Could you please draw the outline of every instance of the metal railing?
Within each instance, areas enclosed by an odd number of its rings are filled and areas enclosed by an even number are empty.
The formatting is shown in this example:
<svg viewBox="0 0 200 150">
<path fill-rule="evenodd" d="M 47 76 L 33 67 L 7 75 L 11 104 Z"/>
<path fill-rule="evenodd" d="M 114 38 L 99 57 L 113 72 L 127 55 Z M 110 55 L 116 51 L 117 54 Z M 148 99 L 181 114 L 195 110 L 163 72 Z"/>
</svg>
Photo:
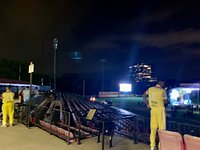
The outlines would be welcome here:
<svg viewBox="0 0 200 150">
<path fill-rule="evenodd" d="M 34 118 L 34 125 L 35 125 L 47 131 L 51 134 L 53 134 L 65 140 L 70 144 L 72 142 L 77 141 L 77 144 L 81 144 L 81 139 L 89 137 L 91 135 L 98 135 L 97 142 L 100 142 L 100 137 L 102 134 L 102 150 L 104 150 L 105 143 L 104 142 L 104 138 L 107 133 L 107 130 L 112 130 L 110 135 L 109 147 L 112 147 L 112 142 L 114 133 L 122 135 L 127 137 L 133 139 L 134 143 L 142 142 L 145 143 L 149 143 L 150 129 L 150 122 L 149 117 L 145 117 L 141 115 L 136 115 L 133 117 L 124 118 L 116 117 L 116 115 L 110 115 L 111 119 L 110 120 L 95 118 L 89 121 L 86 119 L 85 115 L 81 115 L 81 111 L 77 112 L 76 108 L 77 109 L 82 110 L 83 107 L 86 113 L 92 106 L 84 104 L 82 106 L 82 102 L 76 104 L 75 102 L 71 104 L 68 101 L 67 106 L 69 106 L 71 110 L 69 111 L 62 110 L 61 108 L 57 108 L 50 104 L 45 106 L 41 106 L 35 107 L 31 106 L 30 108 L 26 105 L 15 105 L 16 113 L 15 111 L 15 116 L 19 122 L 24 124 L 28 127 L 30 127 L 30 120 Z M 177 131 L 183 135 L 188 134 L 196 136 L 200 136 L 200 126 L 192 124 L 187 123 L 180 123 L 175 121 L 167 120 L 167 130 L 173 131 Z M 111 129 L 107 126 L 112 123 L 114 127 Z M 108 114 L 103 114 L 101 117 L 102 118 Z M 74 108 L 71 107 L 74 106 Z"/>
<path fill-rule="evenodd" d="M 134 143 L 137 143 L 139 141 L 146 143 L 149 143 L 150 131 L 150 119 L 146 117 L 140 116 L 142 115 L 137 115 L 135 119 L 136 125 L 136 129 L 135 127 L 136 132 L 134 138 Z M 181 135 L 187 134 L 200 137 L 200 126 L 198 125 L 191 124 L 187 123 L 182 123 L 174 121 L 167 120 L 166 125 L 166 130 L 180 132 L 178 133 L 183 134 Z"/>
</svg>

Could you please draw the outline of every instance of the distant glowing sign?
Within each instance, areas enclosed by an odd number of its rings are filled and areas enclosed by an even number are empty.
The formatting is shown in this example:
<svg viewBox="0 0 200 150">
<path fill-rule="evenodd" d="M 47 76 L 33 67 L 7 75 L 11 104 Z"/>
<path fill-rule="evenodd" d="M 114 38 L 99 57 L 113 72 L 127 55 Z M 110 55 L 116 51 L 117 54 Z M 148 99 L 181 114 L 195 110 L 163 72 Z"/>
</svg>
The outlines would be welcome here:
<svg viewBox="0 0 200 150">
<path fill-rule="evenodd" d="M 81 53 L 78 51 L 73 51 L 71 54 L 71 59 L 76 60 L 81 60 L 82 58 Z"/>
<path fill-rule="evenodd" d="M 132 90 L 132 85 L 131 84 L 121 83 L 123 84 L 119 84 L 120 90 L 120 92 L 131 92 Z"/>
</svg>

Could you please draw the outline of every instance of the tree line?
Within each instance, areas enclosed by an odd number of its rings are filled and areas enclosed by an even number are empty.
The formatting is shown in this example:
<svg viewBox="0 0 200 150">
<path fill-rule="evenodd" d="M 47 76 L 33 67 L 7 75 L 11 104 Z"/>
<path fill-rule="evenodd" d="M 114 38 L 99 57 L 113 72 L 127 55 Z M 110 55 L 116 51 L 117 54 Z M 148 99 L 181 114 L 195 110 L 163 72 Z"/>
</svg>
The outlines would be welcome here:
<svg viewBox="0 0 200 150">
<path fill-rule="evenodd" d="M 0 59 L 0 78 L 3 79 L 10 79 L 15 80 L 28 81 L 29 83 L 30 77 L 30 76 L 28 72 L 29 62 L 20 62 L 12 60 L 4 59 Z M 52 80 L 51 76 L 41 74 L 41 73 L 34 72 L 33 79 L 33 84 L 41 85 L 41 80 L 42 78 L 45 85 L 49 85 L 52 81 Z"/>
<path fill-rule="evenodd" d="M 101 80 L 98 79 L 82 78 L 80 74 L 76 73 L 68 73 L 56 78 L 57 79 L 57 90 L 64 92 L 77 93 L 82 95 L 84 91 L 84 95 L 98 94 L 99 90 L 100 90 Z M 30 80 L 30 75 L 28 72 L 29 62 L 21 62 L 5 59 L 0 59 L 0 78 L 3 79 L 8 79 L 25 81 L 29 82 Z M 43 79 L 43 85 L 47 85 L 52 86 L 53 84 L 53 74 L 50 74 L 46 75 L 36 72 L 34 72 L 32 82 L 33 80 L 33 84 L 40 85 Z M 83 83 L 83 82 L 85 82 L 85 88 Z"/>
</svg>

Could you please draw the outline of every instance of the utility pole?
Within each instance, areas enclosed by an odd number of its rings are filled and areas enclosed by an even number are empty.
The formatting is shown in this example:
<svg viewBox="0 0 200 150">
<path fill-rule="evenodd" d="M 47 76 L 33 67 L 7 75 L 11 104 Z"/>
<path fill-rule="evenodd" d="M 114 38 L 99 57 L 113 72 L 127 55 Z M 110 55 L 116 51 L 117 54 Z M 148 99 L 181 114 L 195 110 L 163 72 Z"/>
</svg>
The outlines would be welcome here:
<svg viewBox="0 0 200 150">
<path fill-rule="evenodd" d="M 85 97 L 85 78 L 83 81 L 83 97 Z"/>
<path fill-rule="evenodd" d="M 54 89 L 54 93 L 56 93 L 56 53 L 58 45 L 58 40 L 56 37 L 53 41 L 54 55 L 54 88 L 53 86 Z"/>
<path fill-rule="evenodd" d="M 31 101 L 32 87 L 32 79 L 33 77 L 32 76 L 34 72 L 34 66 L 33 62 L 30 62 L 28 73 L 30 74 L 30 81 L 29 96 L 28 110 L 27 113 L 27 126 L 29 129 L 30 125 L 29 127 L 30 121 L 30 117 L 29 117 L 31 109 L 32 102 Z"/>
<path fill-rule="evenodd" d="M 101 59 L 100 61 L 102 65 L 101 67 L 102 69 L 101 82 L 102 82 L 101 91 L 104 91 L 104 64 L 106 61 L 106 59 Z"/>
<path fill-rule="evenodd" d="M 18 80 L 21 81 L 21 64 L 19 64 L 19 76 Z"/>
</svg>

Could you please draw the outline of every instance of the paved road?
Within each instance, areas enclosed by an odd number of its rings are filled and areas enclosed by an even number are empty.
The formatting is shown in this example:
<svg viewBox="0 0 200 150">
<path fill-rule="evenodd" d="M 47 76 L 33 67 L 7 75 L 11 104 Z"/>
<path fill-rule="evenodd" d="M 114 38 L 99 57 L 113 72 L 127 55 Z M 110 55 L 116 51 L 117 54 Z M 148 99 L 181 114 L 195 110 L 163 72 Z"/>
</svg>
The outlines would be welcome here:
<svg viewBox="0 0 200 150">
<path fill-rule="evenodd" d="M 25 126 L 21 124 L 17 124 L 16 126 L 4 128 L 2 126 L 0 129 L 0 148 L 4 150 L 101 150 L 101 144 L 103 143 L 96 143 L 96 137 L 89 138 L 81 141 L 82 145 L 77 145 L 77 143 L 73 143 L 69 145 L 65 141 L 58 138 L 37 127 L 33 127 L 29 129 L 25 127 Z M 109 149 L 112 150 L 148 150 L 149 146 L 144 144 L 138 143 L 140 144 L 133 144 L 133 141 L 125 138 L 121 137 L 115 135 L 113 141 L 113 147 Z M 109 150 L 108 138 L 106 136 L 105 143 L 105 150 Z"/>
</svg>

